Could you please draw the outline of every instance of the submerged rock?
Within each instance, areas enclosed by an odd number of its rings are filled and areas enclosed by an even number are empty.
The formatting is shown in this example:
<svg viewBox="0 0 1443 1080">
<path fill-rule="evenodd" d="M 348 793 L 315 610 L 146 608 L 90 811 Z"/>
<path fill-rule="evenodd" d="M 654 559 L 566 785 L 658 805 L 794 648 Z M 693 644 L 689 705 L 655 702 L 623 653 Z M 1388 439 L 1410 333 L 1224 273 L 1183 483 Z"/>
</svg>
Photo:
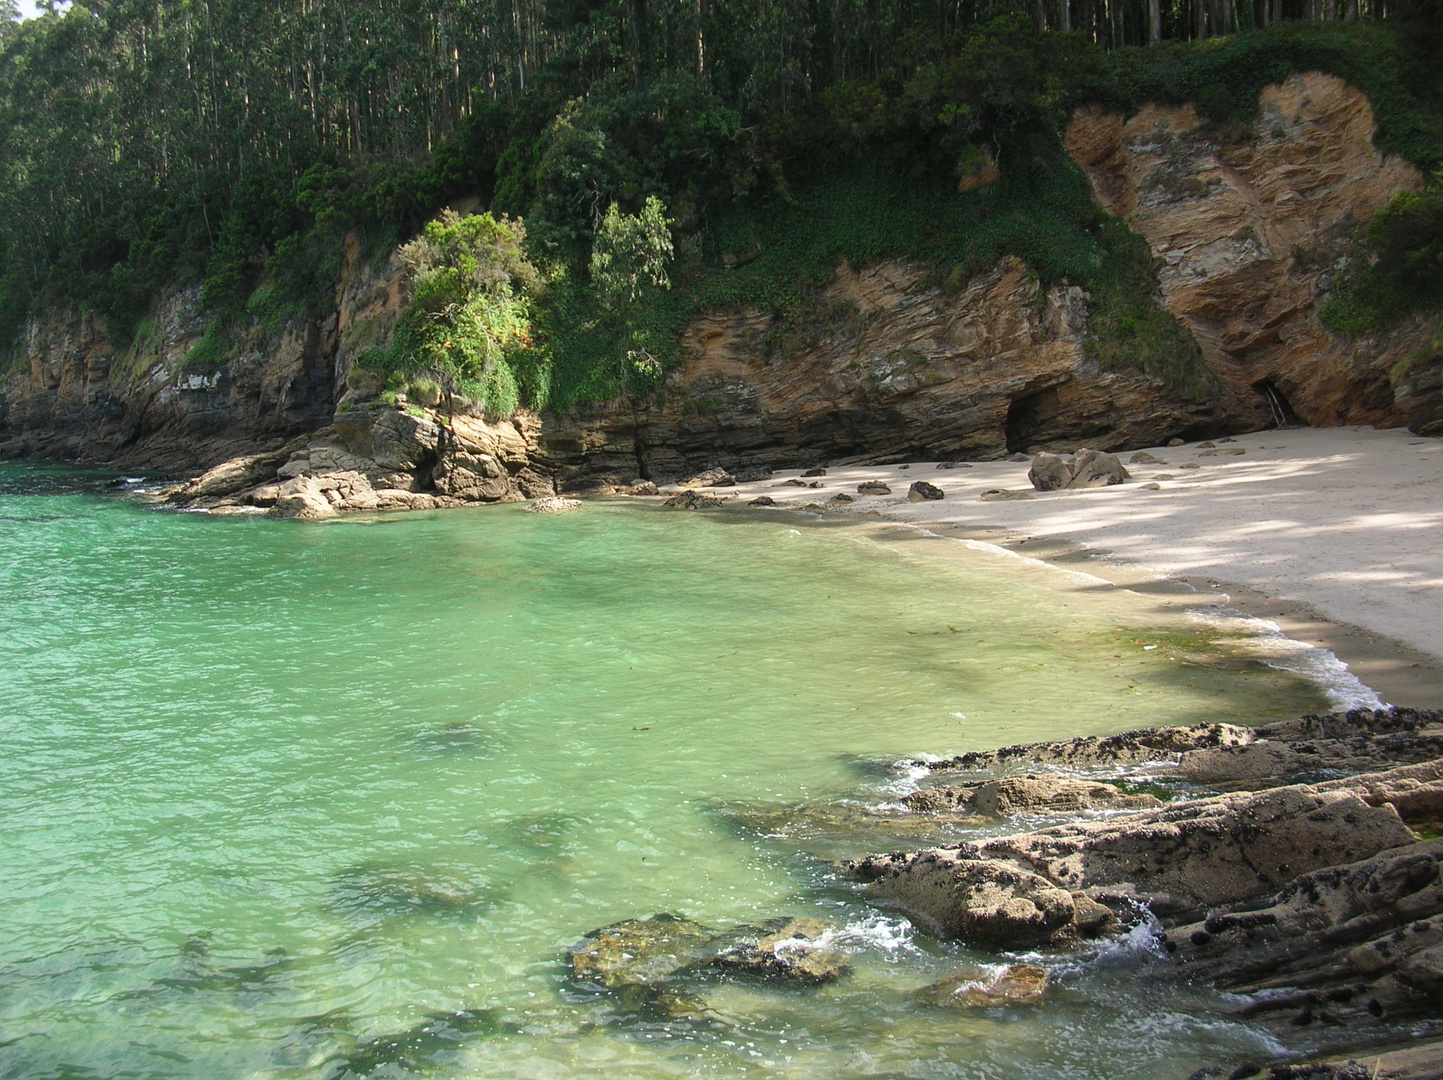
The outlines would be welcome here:
<svg viewBox="0 0 1443 1080">
<path fill-rule="evenodd" d="M 829 861 L 852 859 L 867 851 L 890 850 L 900 846 L 915 847 L 962 839 L 970 830 L 987 825 L 988 820 L 970 812 L 952 813 L 940 810 L 923 814 L 844 803 L 730 811 L 727 816 L 737 826 L 762 838 L 785 841 L 787 845 Z"/>
<path fill-rule="evenodd" d="M 772 498 L 768 496 L 762 495 L 749 501 L 748 505 L 755 507 L 773 507 L 777 505 L 776 501 Z"/>
<path fill-rule="evenodd" d="M 591 932 L 567 953 L 574 983 L 581 989 L 619 991 L 643 988 L 675 995 L 695 1008 L 692 997 L 705 982 L 735 976 L 761 978 L 796 987 L 819 985 L 839 979 L 852 971 L 849 956 L 829 943 L 841 927 L 814 919 L 776 918 L 755 926 L 741 926 L 722 932 L 665 912 L 646 919 L 624 921 Z"/>
<path fill-rule="evenodd" d="M 1033 964 L 1011 964 L 999 972 L 968 966 L 949 978 L 924 988 L 918 995 L 922 1001 L 936 1006 L 961 1008 L 987 1007 L 1017 1004 L 1034 1004 L 1041 1000 L 1047 990 L 1048 976 L 1046 969 Z"/>
<path fill-rule="evenodd" d="M 352 1052 L 341 1059 L 327 1075 L 327 1080 L 369 1080 L 373 1077 L 412 1075 L 423 1070 L 443 1055 L 457 1050 L 468 1040 L 494 1036 L 503 1032 L 504 1026 L 492 1010 L 478 1009 L 432 1014 L 424 1021 L 404 1031 L 379 1036 L 361 1041 Z"/>
<path fill-rule="evenodd" d="M 336 904 L 354 915 L 376 917 L 420 915 L 425 916 L 476 916 L 495 905 L 496 895 L 489 889 L 460 878 L 430 869 L 402 864 L 365 862 L 341 871 L 333 877 L 331 891 Z"/>
<path fill-rule="evenodd" d="M 743 940 L 720 951 L 712 962 L 719 971 L 780 980 L 802 986 L 820 985 L 834 981 L 852 972 L 850 958 L 844 953 L 829 946 L 826 941 L 842 928 L 836 924 L 814 919 L 778 919 L 762 928 L 769 931 L 753 938 L 746 933 Z"/>
<path fill-rule="evenodd" d="M 628 920 L 595 930 L 568 951 L 568 959 L 574 979 L 610 989 L 631 985 L 654 985 L 669 980 L 680 972 L 709 962 L 715 954 L 717 932 L 694 922 L 666 913 L 661 913 L 646 919 Z"/>
<path fill-rule="evenodd" d="M 546 514 L 557 514 L 580 510 L 583 504 L 580 500 L 554 496 L 546 496 L 533 501 L 525 508 L 527 512 Z"/>
</svg>

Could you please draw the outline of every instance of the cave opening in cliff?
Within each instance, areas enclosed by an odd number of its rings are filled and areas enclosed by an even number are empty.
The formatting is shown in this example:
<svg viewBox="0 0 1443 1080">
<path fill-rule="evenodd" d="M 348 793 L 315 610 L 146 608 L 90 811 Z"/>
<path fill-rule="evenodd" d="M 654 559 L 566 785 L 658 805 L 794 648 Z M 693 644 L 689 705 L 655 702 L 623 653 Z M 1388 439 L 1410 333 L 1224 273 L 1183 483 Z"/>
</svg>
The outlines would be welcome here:
<svg viewBox="0 0 1443 1080">
<path fill-rule="evenodd" d="M 1035 444 L 1047 420 L 1058 413 L 1058 394 L 1055 388 L 1049 388 L 1024 396 L 1015 398 L 1010 402 L 1004 426 L 1007 453 L 1025 453 Z"/>
<path fill-rule="evenodd" d="M 1272 380 L 1264 379 L 1254 384 L 1254 388 L 1263 400 L 1267 412 L 1271 420 L 1271 427 L 1279 429 L 1304 427 L 1309 426 L 1298 417 L 1287 398 Z"/>
</svg>

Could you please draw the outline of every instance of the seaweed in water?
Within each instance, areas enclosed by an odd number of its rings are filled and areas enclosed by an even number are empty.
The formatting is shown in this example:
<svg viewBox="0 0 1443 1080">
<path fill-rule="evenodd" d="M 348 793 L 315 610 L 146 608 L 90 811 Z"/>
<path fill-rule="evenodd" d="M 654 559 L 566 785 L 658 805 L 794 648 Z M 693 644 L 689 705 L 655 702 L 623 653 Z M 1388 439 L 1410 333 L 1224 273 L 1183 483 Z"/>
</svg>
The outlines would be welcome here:
<svg viewBox="0 0 1443 1080">
<path fill-rule="evenodd" d="M 421 915 L 448 917 L 475 917 L 492 908 L 499 898 L 483 884 L 416 866 L 371 861 L 358 864 L 338 872 L 332 879 L 331 893 L 336 905 L 353 916 L 374 918 L 392 916 Z"/>
<path fill-rule="evenodd" d="M 506 1029 L 491 1010 L 477 1009 L 430 1014 L 426 1020 L 401 1032 L 382 1035 L 362 1041 L 326 1075 L 326 1080 L 361 1080 L 374 1077 L 398 1077 L 421 1070 L 441 1056 L 455 1052 L 467 1040 L 499 1035 Z"/>
</svg>

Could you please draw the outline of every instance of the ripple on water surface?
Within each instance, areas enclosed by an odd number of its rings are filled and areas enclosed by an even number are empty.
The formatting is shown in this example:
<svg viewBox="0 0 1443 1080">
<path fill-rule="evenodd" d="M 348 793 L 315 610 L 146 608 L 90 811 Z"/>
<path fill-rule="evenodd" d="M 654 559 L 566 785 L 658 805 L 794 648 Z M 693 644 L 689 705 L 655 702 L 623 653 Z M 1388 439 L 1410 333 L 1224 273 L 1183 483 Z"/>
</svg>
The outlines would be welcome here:
<svg viewBox="0 0 1443 1080">
<path fill-rule="evenodd" d="M 1091 964 L 1056 959 L 1058 988 L 1047 1005 L 946 1012 L 918 1002 L 915 990 L 977 959 L 867 905 L 812 848 L 737 821 L 804 801 L 885 800 L 894 775 L 872 763 L 1156 723 L 1289 716 L 1324 704 L 1316 688 L 1212 642 L 1210 627 L 1169 620 L 1137 598 L 963 547 L 779 523 L 599 504 L 555 518 L 503 508 L 345 521 L 321 526 L 150 512 L 105 491 L 105 477 L 0 465 L 0 813 L 6 856 L 0 883 L 0 1077 L 678 1076 L 1186 1076 L 1197 1064 L 1263 1053 L 1266 1040 L 1198 991 L 1145 980 L 1145 949 Z M 803 993 L 755 984 L 707 984 L 696 1013 L 661 1017 L 567 985 L 560 957 L 588 929 L 665 910 L 720 928 L 774 916 L 814 916 L 841 923 L 854 975 Z"/>
</svg>

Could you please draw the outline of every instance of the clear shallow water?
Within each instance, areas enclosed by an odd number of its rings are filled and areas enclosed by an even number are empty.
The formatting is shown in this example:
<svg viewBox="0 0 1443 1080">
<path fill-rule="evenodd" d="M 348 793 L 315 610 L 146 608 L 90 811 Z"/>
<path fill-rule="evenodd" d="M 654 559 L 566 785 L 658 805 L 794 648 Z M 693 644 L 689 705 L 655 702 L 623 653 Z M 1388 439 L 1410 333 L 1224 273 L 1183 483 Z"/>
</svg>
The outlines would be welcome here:
<svg viewBox="0 0 1443 1080">
<path fill-rule="evenodd" d="M 956 1013 L 918 1005 L 914 992 L 970 957 L 870 906 L 820 858 L 734 824 L 734 811 L 851 796 L 881 802 L 894 775 L 870 763 L 1154 723 L 1287 716 L 1325 704 L 1315 687 L 1207 645 L 1210 628 L 1163 619 L 1135 597 L 951 543 L 864 537 L 857 532 L 603 504 L 555 518 L 509 508 L 343 520 L 322 526 L 153 512 L 104 492 L 102 479 L 4 464 L 0 489 L 0 1077 L 834 1077 L 1183 1077 L 1202 1064 L 1264 1053 L 1268 1037 L 1226 1017 L 1226 1001 L 1141 977 L 1149 957 L 1141 941 L 1048 960 L 1059 984 L 1047 1006 Z M 721 926 L 782 914 L 842 922 L 857 969 L 848 980 L 807 994 L 741 984 L 710 988 L 704 1020 L 655 1024 L 566 987 L 563 951 L 592 927 L 661 910 Z M 439 1027 L 431 1016 L 472 1011 Z"/>
</svg>

